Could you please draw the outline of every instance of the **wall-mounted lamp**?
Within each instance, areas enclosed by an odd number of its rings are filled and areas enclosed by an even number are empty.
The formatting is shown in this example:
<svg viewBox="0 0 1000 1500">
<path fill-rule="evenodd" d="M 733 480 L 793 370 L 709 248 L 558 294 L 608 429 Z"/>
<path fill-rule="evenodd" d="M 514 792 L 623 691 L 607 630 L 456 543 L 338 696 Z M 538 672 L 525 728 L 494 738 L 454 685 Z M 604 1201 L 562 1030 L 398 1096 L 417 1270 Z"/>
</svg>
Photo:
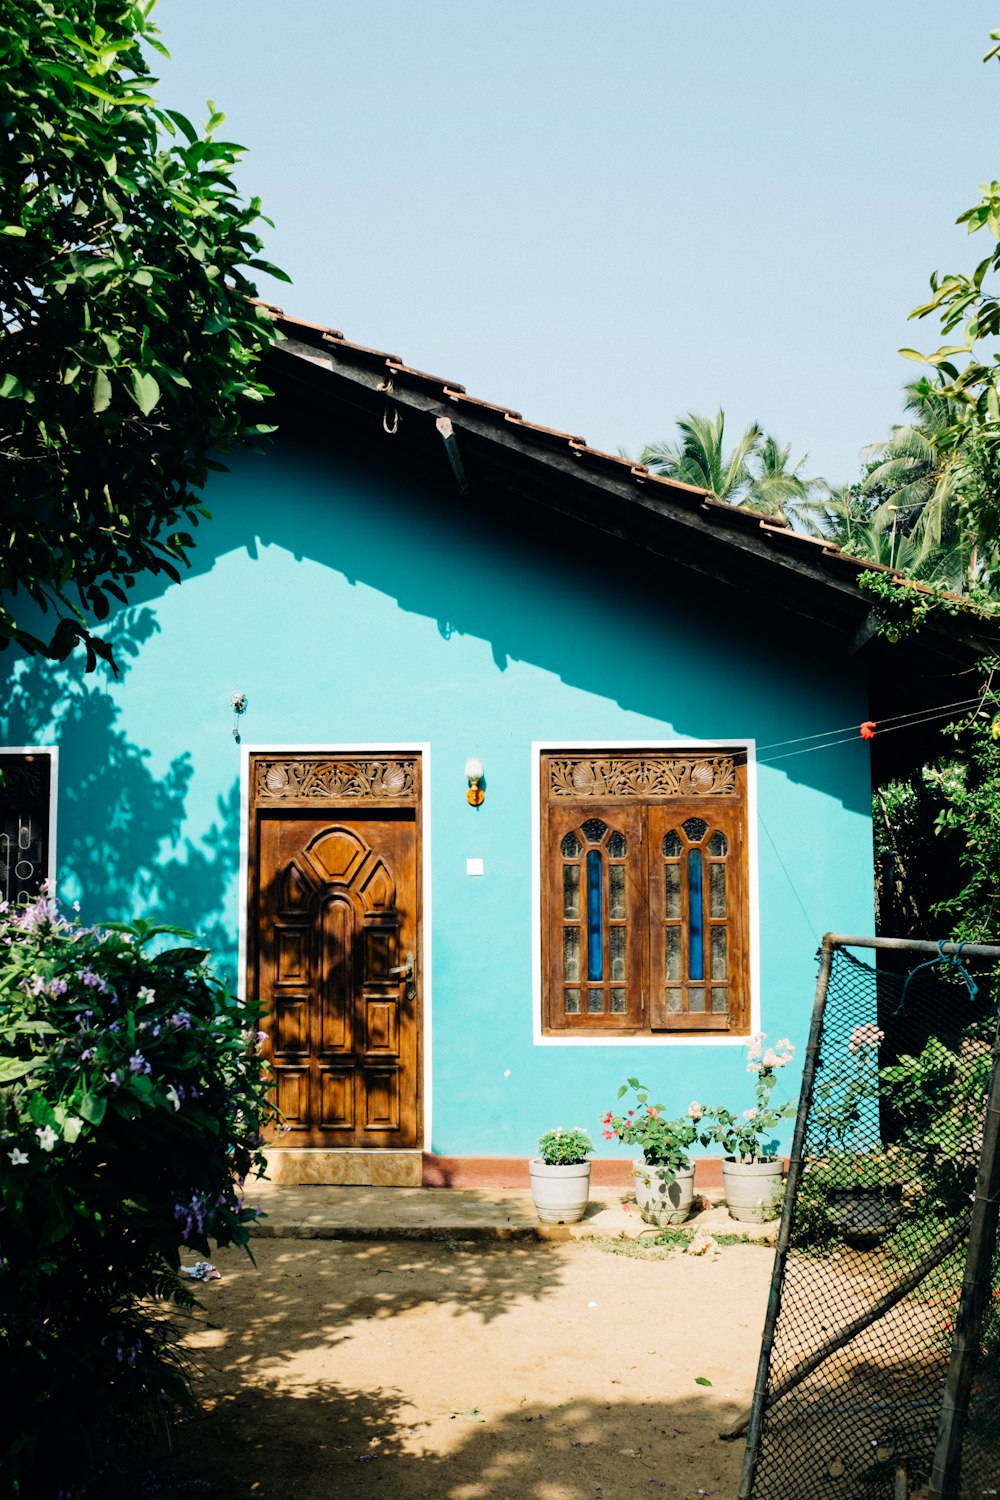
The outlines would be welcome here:
<svg viewBox="0 0 1000 1500">
<path fill-rule="evenodd" d="M 467 800 L 472 807 L 479 807 L 485 799 L 485 793 L 480 785 L 484 777 L 482 761 L 474 757 L 468 759 L 465 766 L 465 774 L 469 784 L 469 789 L 467 793 Z"/>
<path fill-rule="evenodd" d="M 239 719 L 246 711 L 248 703 L 247 694 L 241 691 L 237 691 L 231 694 L 230 703 L 234 715 L 232 732 L 234 740 L 239 744 L 240 738 Z"/>
</svg>

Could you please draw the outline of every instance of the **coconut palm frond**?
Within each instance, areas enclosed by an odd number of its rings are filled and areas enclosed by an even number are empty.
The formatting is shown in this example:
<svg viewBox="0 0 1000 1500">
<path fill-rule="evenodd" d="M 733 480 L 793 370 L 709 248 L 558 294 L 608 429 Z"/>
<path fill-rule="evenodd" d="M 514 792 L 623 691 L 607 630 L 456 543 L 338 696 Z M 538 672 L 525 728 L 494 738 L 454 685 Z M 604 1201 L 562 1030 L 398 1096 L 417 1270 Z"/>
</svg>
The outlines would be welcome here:
<svg viewBox="0 0 1000 1500">
<path fill-rule="evenodd" d="M 704 488 L 716 499 L 728 503 L 738 503 L 753 481 L 746 462 L 761 441 L 762 433 L 757 423 L 748 427 L 731 453 L 725 454 L 725 413 L 720 409 L 715 419 L 690 412 L 678 422 L 679 442 L 652 444 L 644 450 L 642 461 L 658 474 Z"/>
</svg>

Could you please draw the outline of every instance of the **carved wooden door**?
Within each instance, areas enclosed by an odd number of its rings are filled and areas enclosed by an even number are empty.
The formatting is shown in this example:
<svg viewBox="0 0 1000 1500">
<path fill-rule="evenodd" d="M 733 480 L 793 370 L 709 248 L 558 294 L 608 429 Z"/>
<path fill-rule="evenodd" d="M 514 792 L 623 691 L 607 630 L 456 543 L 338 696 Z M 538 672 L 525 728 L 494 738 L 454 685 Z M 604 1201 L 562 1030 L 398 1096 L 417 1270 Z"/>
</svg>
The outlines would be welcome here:
<svg viewBox="0 0 1000 1500">
<path fill-rule="evenodd" d="M 413 1149 L 421 1144 L 420 1029 L 420 757 L 381 759 L 310 757 L 280 760 L 260 755 L 252 757 L 251 955 L 251 981 L 263 1005 L 278 1105 L 288 1129 L 276 1144 L 288 1147 Z"/>
</svg>

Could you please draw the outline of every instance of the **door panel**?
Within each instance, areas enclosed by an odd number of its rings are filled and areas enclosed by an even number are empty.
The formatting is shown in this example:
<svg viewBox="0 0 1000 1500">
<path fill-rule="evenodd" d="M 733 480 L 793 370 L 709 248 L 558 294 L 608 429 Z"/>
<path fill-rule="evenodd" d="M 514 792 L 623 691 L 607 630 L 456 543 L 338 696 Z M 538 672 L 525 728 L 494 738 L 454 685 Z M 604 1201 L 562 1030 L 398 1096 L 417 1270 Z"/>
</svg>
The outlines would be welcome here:
<svg viewBox="0 0 1000 1500">
<path fill-rule="evenodd" d="M 275 1146 L 414 1148 L 420 1144 L 420 976 L 408 973 L 408 955 L 420 953 L 419 875 L 419 802 L 413 797 L 410 806 L 254 807 L 251 883 L 251 976 L 265 1012 L 277 1101 L 288 1129 Z"/>
</svg>

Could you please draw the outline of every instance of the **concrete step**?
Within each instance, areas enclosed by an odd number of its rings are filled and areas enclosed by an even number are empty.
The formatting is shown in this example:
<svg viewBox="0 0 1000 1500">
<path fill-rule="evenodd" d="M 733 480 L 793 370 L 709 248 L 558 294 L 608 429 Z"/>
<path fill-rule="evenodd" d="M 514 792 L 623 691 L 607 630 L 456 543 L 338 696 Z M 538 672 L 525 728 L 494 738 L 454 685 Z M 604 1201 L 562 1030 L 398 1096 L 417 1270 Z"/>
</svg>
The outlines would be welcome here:
<svg viewBox="0 0 1000 1500">
<path fill-rule="evenodd" d="M 604 1190 L 594 1191 L 583 1221 L 567 1226 L 542 1225 L 537 1218 L 530 1193 L 509 1189 L 469 1189 L 413 1187 L 288 1185 L 274 1182 L 253 1184 L 246 1201 L 263 1212 L 253 1234 L 270 1238 L 393 1239 L 467 1240 L 624 1238 L 655 1237 L 656 1228 L 642 1222 L 631 1193 Z M 730 1218 L 725 1207 L 702 1198 L 702 1206 L 689 1218 L 685 1227 L 699 1229 L 710 1235 L 738 1234 L 757 1241 L 774 1243 L 778 1221 L 758 1225 L 738 1223 Z"/>
</svg>

